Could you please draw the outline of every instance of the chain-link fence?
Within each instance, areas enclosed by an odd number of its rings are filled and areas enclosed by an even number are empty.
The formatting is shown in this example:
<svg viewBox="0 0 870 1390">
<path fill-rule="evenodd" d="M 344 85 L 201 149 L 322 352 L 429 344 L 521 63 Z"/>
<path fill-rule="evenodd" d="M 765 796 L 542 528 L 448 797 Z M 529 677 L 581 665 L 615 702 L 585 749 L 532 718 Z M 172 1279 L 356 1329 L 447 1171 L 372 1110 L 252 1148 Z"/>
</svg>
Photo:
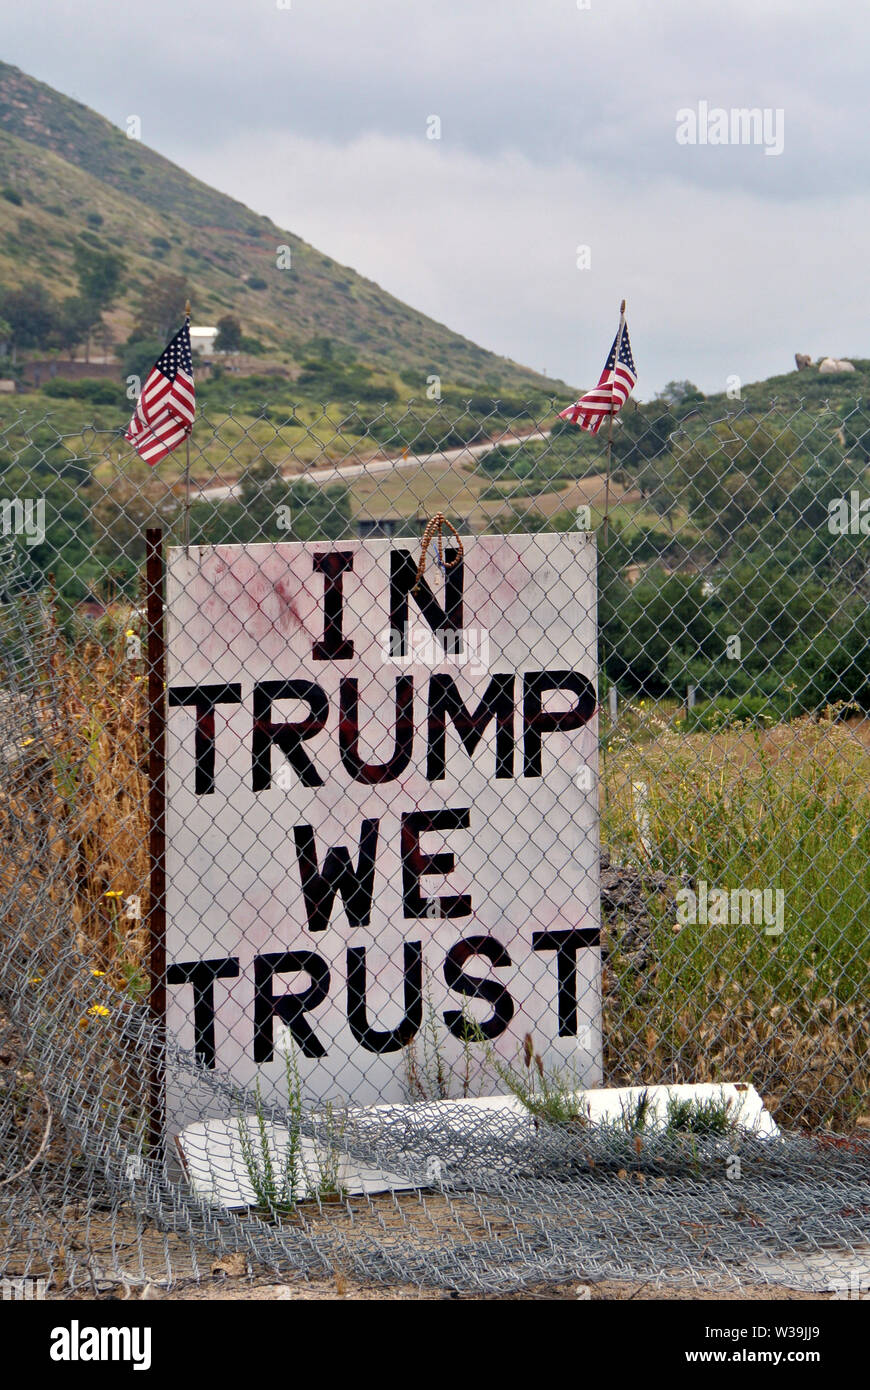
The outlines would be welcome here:
<svg viewBox="0 0 870 1390">
<path fill-rule="evenodd" d="M 479 1291 L 607 1277 L 847 1289 L 870 1274 L 867 1119 L 870 700 L 868 413 L 819 399 L 758 408 L 691 397 L 624 411 L 611 433 L 584 434 L 543 408 L 482 402 L 200 417 L 190 444 L 149 471 L 114 429 L 86 428 L 70 416 L 5 418 L 0 435 L 2 542 L 0 996 L 3 1276 L 53 1289 L 164 1286 L 208 1273 L 217 1257 L 284 1276 L 338 1271 L 362 1279 Z"/>
</svg>

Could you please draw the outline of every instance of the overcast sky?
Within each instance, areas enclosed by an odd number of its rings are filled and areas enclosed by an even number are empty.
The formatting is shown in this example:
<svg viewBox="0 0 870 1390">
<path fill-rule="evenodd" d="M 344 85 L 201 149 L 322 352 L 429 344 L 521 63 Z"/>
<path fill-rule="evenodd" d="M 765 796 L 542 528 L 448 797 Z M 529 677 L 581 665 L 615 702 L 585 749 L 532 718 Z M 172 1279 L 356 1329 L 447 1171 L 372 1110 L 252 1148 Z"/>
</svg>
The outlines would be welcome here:
<svg viewBox="0 0 870 1390">
<path fill-rule="evenodd" d="M 586 384 L 599 373 L 625 294 L 641 398 L 649 398 L 669 379 L 690 378 L 707 391 L 722 390 L 731 374 L 748 381 L 793 367 L 793 353 L 869 356 L 870 176 L 866 107 L 870 14 L 854 0 L 729 0 L 720 5 L 689 0 L 518 0 L 147 0 L 40 0 L 38 5 L 3 7 L 1 56 L 120 124 L 139 114 L 145 143 L 482 345 L 569 381 Z M 677 113 L 700 105 L 769 110 L 768 144 L 679 144 Z M 589 246 L 590 269 L 578 269 L 577 246 Z M 441 139 L 427 138 L 436 115 Z"/>
</svg>

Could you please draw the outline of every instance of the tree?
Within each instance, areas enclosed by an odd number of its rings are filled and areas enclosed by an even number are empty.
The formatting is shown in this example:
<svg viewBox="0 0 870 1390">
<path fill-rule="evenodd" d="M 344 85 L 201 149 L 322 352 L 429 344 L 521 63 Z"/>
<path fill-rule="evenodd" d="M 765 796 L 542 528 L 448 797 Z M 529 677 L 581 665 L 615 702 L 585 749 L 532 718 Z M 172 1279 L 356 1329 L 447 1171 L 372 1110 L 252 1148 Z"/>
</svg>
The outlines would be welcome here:
<svg viewBox="0 0 870 1390">
<path fill-rule="evenodd" d="M 114 335 L 110 326 L 105 321 L 101 321 L 96 327 L 94 331 L 94 338 L 99 347 L 101 347 L 104 357 L 108 357 L 114 345 Z"/>
<path fill-rule="evenodd" d="M 79 281 L 79 294 L 65 314 L 62 330 L 66 345 L 73 346 L 84 337 L 86 345 L 86 361 L 90 356 L 90 334 L 102 321 L 102 313 L 117 295 L 121 284 L 122 261 L 117 255 L 102 248 L 94 237 L 90 242 L 81 239 L 74 245 L 74 264 Z"/>
<path fill-rule="evenodd" d="M 241 350 L 242 340 L 242 330 L 240 322 L 233 315 L 227 315 L 219 319 L 217 324 L 218 332 L 215 342 L 215 350 L 225 352 L 237 352 Z"/>
<path fill-rule="evenodd" d="M 28 281 L 16 289 L 0 290 L 0 315 L 8 324 L 11 340 L 15 348 L 73 348 L 87 338 L 94 325 L 100 323 L 102 311 L 118 293 L 121 279 L 122 261 L 112 253 L 78 242 L 74 249 L 74 260 L 79 280 L 79 294 L 56 300 L 40 281 Z"/>
<path fill-rule="evenodd" d="M 88 338 L 91 330 L 99 319 L 98 312 L 96 317 L 93 303 L 81 296 L 70 296 L 59 304 L 58 320 L 54 336 L 59 347 L 72 350 Z"/>
<path fill-rule="evenodd" d="M 632 469 L 642 466 L 646 461 L 656 459 L 668 451 L 671 433 L 678 427 L 678 420 L 671 406 L 665 404 L 660 398 L 643 409 L 625 409 L 620 416 L 621 428 L 615 432 L 612 445 L 614 457 L 623 465 Z"/>
<path fill-rule="evenodd" d="M 23 283 L 20 288 L 4 290 L 0 295 L 0 314 L 8 322 L 15 347 L 24 349 L 50 346 L 52 338 L 58 327 L 59 317 L 58 304 L 40 282 L 31 281 Z"/>
<path fill-rule="evenodd" d="M 124 377 L 135 376 L 144 382 L 148 374 L 164 350 L 166 343 L 165 338 L 151 337 L 127 340 L 122 356 L 122 373 Z"/>
<path fill-rule="evenodd" d="M 150 283 L 142 293 L 136 322 L 128 343 L 143 339 L 158 338 L 164 343 L 181 325 L 187 292 L 187 282 L 182 276 L 167 274 L 158 277 Z"/>
<path fill-rule="evenodd" d="M 132 575 L 144 557 L 146 528 L 169 525 L 177 514 L 179 503 L 166 480 L 153 476 L 147 480 L 134 482 L 121 475 L 111 480 L 94 505 L 93 516 L 97 540 L 93 543 L 96 553 L 104 561 L 110 561 L 118 568 L 126 567 Z"/>
<path fill-rule="evenodd" d="M 632 588 L 612 587 L 606 607 L 606 627 L 602 633 L 607 639 L 606 659 L 608 676 L 648 696 L 658 697 L 683 691 L 691 661 L 699 657 L 711 660 L 717 653 L 715 631 L 700 579 L 696 575 L 681 573 L 670 574 L 661 567 L 648 569 Z"/>
<path fill-rule="evenodd" d="M 790 428 L 778 429 L 750 418 L 717 424 L 701 439 L 682 438 L 673 440 L 673 461 L 668 463 L 668 486 L 686 506 L 692 521 L 715 556 L 720 559 L 735 545 L 743 552 L 763 534 L 770 534 L 774 526 L 778 532 L 796 524 L 797 512 L 793 499 L 806 461 L 800 440 Z"/>
<path fill-rule="evenodd" d="M 669 381 L 661 391 L 657 393 L 655 399 L 671 406 L 677 406 L 696 401 L 702 401 L 706 398 L 695 384 L 688 380 L 680 381 Z"/>
<path fill-rule="evenodd" d="M 93 306 L 97 317 L 117 295 L 120 287 L 122 266 L 121 258 L 115 254 L 86 243 L 80 240 L 74 245 L 74 264 L 79 283 L 81 298 Z"/>
</svg>

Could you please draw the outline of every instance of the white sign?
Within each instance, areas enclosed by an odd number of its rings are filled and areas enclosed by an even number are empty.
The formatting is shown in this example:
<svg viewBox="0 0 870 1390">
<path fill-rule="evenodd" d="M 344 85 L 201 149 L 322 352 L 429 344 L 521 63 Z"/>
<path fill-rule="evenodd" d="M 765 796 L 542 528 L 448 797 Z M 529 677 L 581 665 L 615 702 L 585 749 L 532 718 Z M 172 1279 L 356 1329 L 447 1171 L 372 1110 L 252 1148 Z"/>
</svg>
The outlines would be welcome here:
<svg viewBox="0 0 870 1390">
<path fill-rule="evenodd" d="M 461 1065 L 470 1017 L 502 1058 L 513 1062 L 528 1031 L 548 1067 L 570 1067 L 579 1084 L 597 1085 L 601 1078 L 597 769 L 595 543 L 591 533 L 466 538 L 463 560 L 443 573 L 433 555 L 415 594 L 419 542 L 386 539 L 170 549 L 167 580 L 167 1022 L 172 1035 L 242 1084 L 260 1078 L 265 1097 L 283 1095 L 286 1050 L 291 1039 L 307 1100 L 406 1101 L 408 1043 L 436 1031 L 446 1065 Z M 186 1109 L 170 1080 L 170 1112 L 180 1121 Z"/>
</svg>

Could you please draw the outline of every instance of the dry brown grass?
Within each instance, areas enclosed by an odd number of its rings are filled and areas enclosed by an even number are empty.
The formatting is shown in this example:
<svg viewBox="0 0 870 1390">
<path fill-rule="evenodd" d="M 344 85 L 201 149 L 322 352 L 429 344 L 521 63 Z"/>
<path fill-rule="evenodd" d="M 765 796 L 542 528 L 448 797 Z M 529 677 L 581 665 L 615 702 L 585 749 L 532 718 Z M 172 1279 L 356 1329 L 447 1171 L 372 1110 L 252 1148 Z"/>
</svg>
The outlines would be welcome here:
<svg viewBox="0 0 870 1390">
<path fill-rule="evenodd" d="M 55 700 L 45 704 L 39 717 L 42 738 L 22 741 L 0 802 L 0 826 L 6 842 L 2 871 L 7 884 L 15 883 L 19 914 L 23 913 L 29 894 L 47 882 L 54 897 L 71 903 L 71 918 L 78 946 L 118 985 L 140 996 L 144 987 L 148 901 L 148 848 L 146 752 L 146 686 L 142 663 L 124 660 L 124 630 L 120 613 L 107 621 L 115 630 L 105 644 L 90 639 L 71 646 L 56 634 L 51 659 Z M 48 843 L 38 864 L 28 858 L 40 829 Z M 125 900 L 139 898 L 139 917 L 126 916 Z"/>
</svg>

